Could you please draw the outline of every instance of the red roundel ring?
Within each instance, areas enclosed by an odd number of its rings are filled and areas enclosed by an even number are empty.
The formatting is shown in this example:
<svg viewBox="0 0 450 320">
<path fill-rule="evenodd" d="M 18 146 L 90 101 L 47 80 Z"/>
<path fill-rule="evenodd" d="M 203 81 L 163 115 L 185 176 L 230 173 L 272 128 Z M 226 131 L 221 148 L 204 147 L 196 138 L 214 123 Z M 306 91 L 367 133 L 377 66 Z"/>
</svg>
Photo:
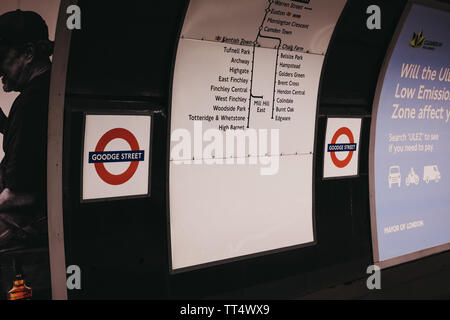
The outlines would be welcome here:
<svg viewBox="0 0 450 320">
<path fill-rule="evenodd" d="M 353 155 L 353 151 L 349 151 L 347 157 L 343 160 L 339 160 L 336 156 L 335 152 L 330 152 L 330 155 L 333 162 L 338 168 L 343 168 L 348 165 L 351 160 Z M 352 144 L 354 143 L 354 137 L 350 129 L 346 127 L 343 127 L 338 130 L 337 130 L 332 139 L 331 144 L 336 144 L 338 138 L 342 135 L 346 135 L 349 139 Z"/>
<path fill-rule="evenodd" d="M 139 151 L 139 145 L 137 140 L 133 134 L 129 131 L 125 129 L 121 128 L 115 128 L 105 133 L 100 139 L 95 148 L 95 152 L 103 152 L 107 144 L 114 139 L 119 138 L 127 141 L 130 146 L 132 151 Z M 98 175 L 103 181 L 111 185 L 119 185 L 124 183 L 128 181 L 134 174 L 138 168 L 139 162 L 135 161 L 131 162 L 127 170 L 122 173 L 117 175 L 113 174 L 107 171 L 103 163 L 95 163 L 95 168 Z"/>
</svg>

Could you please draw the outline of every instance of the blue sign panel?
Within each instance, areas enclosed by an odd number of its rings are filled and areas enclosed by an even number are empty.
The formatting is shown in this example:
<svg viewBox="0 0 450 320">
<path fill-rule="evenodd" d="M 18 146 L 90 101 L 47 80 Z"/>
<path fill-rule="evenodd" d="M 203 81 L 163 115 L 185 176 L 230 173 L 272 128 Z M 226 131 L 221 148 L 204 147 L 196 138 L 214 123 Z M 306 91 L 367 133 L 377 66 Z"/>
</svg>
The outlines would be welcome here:
<svg viewBox="0 0 450 320">
<path fill-rule="evenodd" d="M 342 143 L 340 144 L 328 144 L 328 149 L 327 147 L 328 152 L 341 152 L 356 151 L 357 144 L 355 143 L 345 143 L 347 144 Z"/>
<path fill-rule="evenodd" d="M 127 162 L 144 161 L 144 155 L 145 151 L 141 150 L 136 151 L 130 150 L 132 151 L 111 151 L 93 152 L 89 152 L 89 163 L 98 163 L 119 162 Z"/>
</svg>

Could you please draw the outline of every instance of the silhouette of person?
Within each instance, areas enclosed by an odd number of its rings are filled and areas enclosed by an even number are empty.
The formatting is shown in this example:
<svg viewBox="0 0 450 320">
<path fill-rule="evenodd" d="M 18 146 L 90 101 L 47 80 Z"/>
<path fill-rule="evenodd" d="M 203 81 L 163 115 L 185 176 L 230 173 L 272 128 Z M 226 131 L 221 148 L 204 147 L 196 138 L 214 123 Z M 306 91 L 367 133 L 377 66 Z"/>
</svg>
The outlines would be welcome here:
<svg viewBox="0 0 450 320">
<path fill-rule="evenodd" d="M 51 64 L 50 57 L 53 52 L 53 43 L 49 40 L 47 24 L 38 13 L 30 11 L 15 10 L 4 14 L 0 16 L 0 74 L 2 78 L 3 90 L 7 92 L 16 91 L 20 93 L 14 102 L 7 117 L 0 108 L 0 131 L 3 135 L 3 147 L 5 155 L 0 164 L 0 250 L 27 243 L 46 232 L 46 162 L 48 107 Z"/>
</svg>

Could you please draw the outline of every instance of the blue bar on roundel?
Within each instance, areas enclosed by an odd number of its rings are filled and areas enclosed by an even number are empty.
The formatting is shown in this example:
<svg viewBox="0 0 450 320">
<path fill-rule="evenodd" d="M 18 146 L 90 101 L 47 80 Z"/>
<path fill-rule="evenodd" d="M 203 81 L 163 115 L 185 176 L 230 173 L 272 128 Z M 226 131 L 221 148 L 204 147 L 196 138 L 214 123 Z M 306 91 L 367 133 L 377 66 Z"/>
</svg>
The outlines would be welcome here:
<svg viewBox="0 0 450 320">
<path fill-rule="evenodd" d="M 118 162 L 131 162 L 144 161 L 144 157 L 145 151 L 143 150 L 138 150 L 134 151 L 131 150 L 127 151 L 113 151 L 93 152 L 89 152 L 89 163 L 97 163 Z"/>
<path fill-rule="evenodd" d="M 343 152 L 356 151 L 356 143 L 349 143 L 345 144 L 328 144 L 327 152 Z"/>
</svg>

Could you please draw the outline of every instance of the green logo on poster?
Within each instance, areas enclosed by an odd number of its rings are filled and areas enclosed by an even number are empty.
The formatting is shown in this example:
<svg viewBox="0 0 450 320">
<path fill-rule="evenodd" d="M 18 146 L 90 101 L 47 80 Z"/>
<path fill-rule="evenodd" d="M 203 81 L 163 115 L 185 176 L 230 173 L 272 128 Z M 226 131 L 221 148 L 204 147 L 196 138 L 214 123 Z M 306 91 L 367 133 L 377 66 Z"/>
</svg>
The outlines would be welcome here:
<svg viewBox="0 0 450 320">
<path fill-rule="evenodd" d="M 413 35 L 412 39 L 410 43 L 410 46 L 414 48 L 417 48 L 422 47 L 423 43 L 425 39 L 425 38 L 423 35 L 423 31 L 419 32 L 418 34 L 414 32 Z"/>
<path fill-rule="evenodd" d="M 438 41 L 426 39 L 424 35 L 423 34 L 423 30 L 419 33 L 417 33 L 413 32 L 413 36 L 412 39 L 409 44 L 411 48 L 420 48 L 428 50 L 434 50 L 437 48 L 442 47 L 443 43 Z"/>
</svg>

